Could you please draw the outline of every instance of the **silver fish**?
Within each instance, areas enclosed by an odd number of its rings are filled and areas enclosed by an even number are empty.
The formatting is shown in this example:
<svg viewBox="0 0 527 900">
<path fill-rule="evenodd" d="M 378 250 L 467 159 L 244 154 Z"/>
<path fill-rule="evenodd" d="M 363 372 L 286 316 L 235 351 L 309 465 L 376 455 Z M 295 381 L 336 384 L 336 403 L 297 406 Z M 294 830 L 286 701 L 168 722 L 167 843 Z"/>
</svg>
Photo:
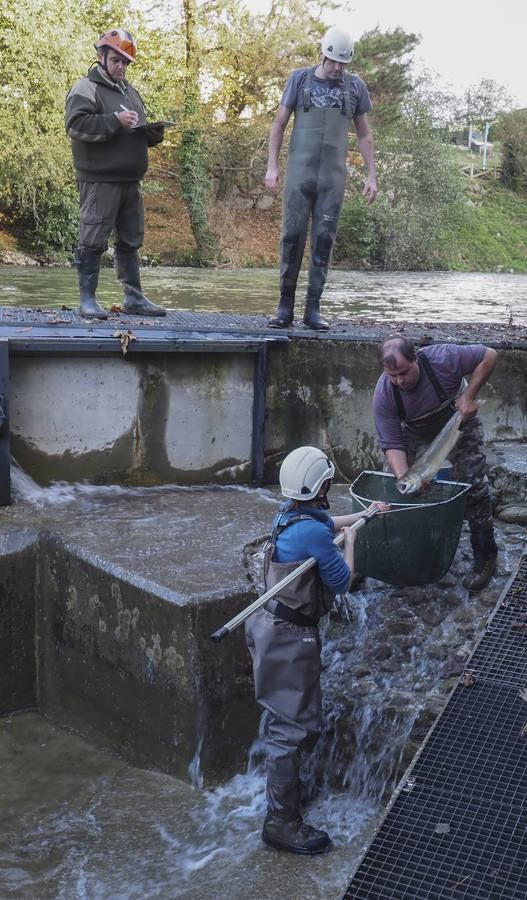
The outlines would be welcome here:
<svg viewBox="0 0 527 900">
<path fill-rule="evenodd" d="M 420 490 L 424 483 L 430 482 L 440 469 L 456 443 L 460 434 L 460 427 L 463 417 L 457 411 L 449 420 L 427 448 L 415 461 L 402 478 L 396 480 L 396 486 L 401 494 L 412 494 Z"/>
</svg>

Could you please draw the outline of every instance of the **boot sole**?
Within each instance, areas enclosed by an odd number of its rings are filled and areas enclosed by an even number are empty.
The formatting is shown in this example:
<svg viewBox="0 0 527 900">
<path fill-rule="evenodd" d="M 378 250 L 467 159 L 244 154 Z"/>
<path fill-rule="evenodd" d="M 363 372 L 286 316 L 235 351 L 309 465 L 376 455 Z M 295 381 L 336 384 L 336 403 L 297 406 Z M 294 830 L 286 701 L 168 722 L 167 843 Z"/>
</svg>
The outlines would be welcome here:
<svg viewBox="0 0 527 900">
<path fill-rule="evenodd" d="M 294 845 L 288 844 L 284 842 L 275 841 L 275 840 L 262 833 L 262 839 L 265 844 L 275 849 L 300 855 L 318 855 L 330 851 L 333 847 L 332 841 L 330 839 L 323 847 L 316 849 L 310 849 L 300 848 Z"/>
</svg>

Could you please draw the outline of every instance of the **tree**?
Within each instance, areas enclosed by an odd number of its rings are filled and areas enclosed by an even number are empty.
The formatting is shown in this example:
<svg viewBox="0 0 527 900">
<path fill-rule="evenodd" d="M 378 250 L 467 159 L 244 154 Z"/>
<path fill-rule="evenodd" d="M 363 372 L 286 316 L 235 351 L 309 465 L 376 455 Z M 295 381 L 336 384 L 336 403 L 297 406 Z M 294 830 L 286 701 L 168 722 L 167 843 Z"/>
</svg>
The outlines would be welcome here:
<svg viewBox="0 0 527 900">
<path fill-rule="evenodd" d="M 447 147 L 441 143 L 426 109 L 416 100 L 406 103 L 404 114 L 393 129 L 383 132 L 382 141 L 378 145 L 378 169 L 380 192 L 375 204 L 368 208 L 358 196 L 361 186 L 356 177 L 352 185 L 350 199 L 346 200 L 336 248 L 336 258 L 349 258 L 345 251 L 350 249 L 359 254 L 358 262 L 385 269 L 402 270 L 427 270 L 441 265 L 444 243 L 449 233 L 463 216 L 464 204 L 460 177 L 456 164 L 451 161 Z"/>
<path fill-rule="evenodd" d="M 467 125 L 476 127 L 482 131 L 485 127 L 485 123 L 494 121 L 500 112 L 508 110 L 512 107 L 512 101 L 505 88 L 492 80 L 483 78 L 479 83 L 468 88 L 464 96 L 466 107 L 466 119 Z"/>
<path fill-rule="evenodd" d="M 363 34 L 357 44 L 353 60 L 353 68 L 365 79 L 373 104 L 373 116 L 376 128 L 390 126 L 400 117 L 402 104 L 412 91 L 413 88 L 409 72 L 411 56 L 419 42 L 419 38 L 398 28 L 391 31 L 381 32 L 378 28 Z"/>
<path fill-rule="evenodd" d="M 185 36 L 185 54 L 186 62 L 184 86 L 183 128 L 179 151 L 181 191 L 189 213 L 192 231 L 196 242 L 199 264 L 209 265 L 216 255 L 216 240 L 209 227 L 208 219 L 210 184 L 208 169 L 208 152 L 203 133 L 203 121 L 201 113 L 200 90 L 200 51 L 197 32 L 197 11 L 196 0 L 183 0 Z"/>
<path fill-rule="evenodd" d="M 497 128 L 502 145 L 501 181 L 507 187 L 515 191 L 522 192 L 527 191 L 527 108 L 507 113 L 500 117 Z"/>
</svg>

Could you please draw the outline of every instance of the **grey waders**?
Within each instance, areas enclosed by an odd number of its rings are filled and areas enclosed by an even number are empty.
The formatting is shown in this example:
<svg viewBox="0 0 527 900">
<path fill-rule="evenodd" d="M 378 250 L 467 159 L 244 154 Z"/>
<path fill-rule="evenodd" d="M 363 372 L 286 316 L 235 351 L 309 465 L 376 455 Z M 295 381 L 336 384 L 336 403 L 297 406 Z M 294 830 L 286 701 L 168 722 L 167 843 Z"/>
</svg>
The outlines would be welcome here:
<svg viewBox="0 0 527 900">
<path fill-rule="evenodd" d="M 280 301 L 276 314 L 268 321 L 271 327 L 285 327 L 293 321 L 294 299 L 306 241 L 309 221 L 311 216 L 311 251 L 306 302 L 303 320 L 307 326 L 316 330 L 327 330 L 329 325 L 320 315 L 320 302 L 336 236 L 347 176 L 346 163 L 349 130 L 353 121 L 350 89 L 352 77 L 346 72 L 344 76 L 344 109 L 312 107 L 310 93 L 315 66 L 305 77 L 303 108 L 295 109 L 294 124 L 289 147 L 283 194 L 283 220 L 281 240 Z"/>
<path fill-rule="evenodd" d="M 143 294 L 141 285 L 138 254 L 136 250 L 124 250 L 120 247 L 115 247 L 115 262 L 118 280 L 123 284 L 125 297 L 122 311 L 126 314 L 147 316 L 166 316 L 166 309 L 153 303 Z"/>
<path fill-rule="evenodd" d="M 90 250 L 84 247 L 78 247 L 75 256 L 75 263 L 78 272 L 80 295 L 80 315 L 87 318 L 95 318 L 103 320 L 108 318 L 108 314 L 99 304 L 95 295 L 98 283 L 101 260 L 101 253 L 98 251 Z"/>
</svg>

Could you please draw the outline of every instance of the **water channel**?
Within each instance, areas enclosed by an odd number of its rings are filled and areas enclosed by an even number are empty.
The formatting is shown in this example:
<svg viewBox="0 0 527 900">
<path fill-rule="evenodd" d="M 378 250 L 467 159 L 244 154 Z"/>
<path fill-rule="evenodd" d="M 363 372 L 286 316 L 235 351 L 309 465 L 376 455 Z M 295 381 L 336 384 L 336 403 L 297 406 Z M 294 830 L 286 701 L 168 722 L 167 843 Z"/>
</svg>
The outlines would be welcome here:
<svg viewBox="0 0 527 900">
<path fill-rule="evenodd" d="M 503 273 L 407 272 L 386 272 L 348 271 L 334 269 L 330 271 L 323 301 L 324 312 L 329 316 L 345 318 L 364 317 L 387 322 L 406 320 L 416 322 L 482 322 L 521 325 L 527 323 L 527 275 Z M 208 269 L 157 267 L 141 270 L 144 289 L 153 302 L 178 310 L 231 312 L 251 314 L 272 314 L 276 308 L 278 280 L 277 271 L 270 269 Z M 56 307 L 63 304 L 74 308 L 78 303 L 76 272 L 70 268 L 47 268 L 0 266 L 0 306 Z M 108 307 L 122 302 L 122 294 L 112 269 L 102 269 L 98 294 L 101 303 Z M 299 280 L 298 307 L 305 292 L 305 273 Z"/>
<path fill-rule="evenodd" d="M 137 768 L 31 712 L 0 719 L 0 764 L 4 779 L 0 803 L 0 897 L 70 900 L 132 900 L 230 898 L 338 900 L 376 827 L 390 793 L 448 697 L 523 547 L 526 531 L 519 526 L 499 523 L 500 573 L 486 590 L 470 600 L 458 585 L 469 562 L 468 536 L 464 530 L 453 566 L 439 584 L 399 590 L 368 579 L 359 591 L 340 600 L 323 625 L 323 692 L 327 728 L 304 773 L 313 790 L 307 818 L 332 833 L 334 852 L 309 861 L 264 849 L 259 836 L 264 809 L 264 779 L 258 734 L 247 735 L 249 748 L 244 769 L 215 789 L 203 789 L 198 746 L 188 785 L 163 773 Z M 255 585 L 259 585 L 260 546 L 278 501 L 274 491 L 233 488 L 124 488 L 59 483 L 43 489 L 15 470 L 15 506 L 0 511 L 1 527 L 53 532 L 134 575 L 185 592 L 212 591 L 219 578 L 246 577 L 237 548 L 243 547 Z M 332 270 L 324 300 L 325 313 L 335 317 L 366 317 L 383 321 L 527 323 L 527 275 L 497 274 L 344 272 Z M 175 309 L 271 314 L 275 308 L 277 276 L 272 270 L 209 270 L 153 268 L 143 270 L 143 286 L 153 301 Z M 0 306 L 77 306 L 76 274 L 73 269 L 0 267 Z M 101 272 L 99 298 L 105 306 L 121 302 L 121 293 L 111 269 Z M 349 512 L 349 494 L 343 486 L 334 489 L 333 513 Z M 186 583 L 179 572 L 177 552 L 197 558 L 195 572 L 187 568 Z M 200 570 L 199 561 L 204 543 L 216 566 Z"/>
<path fill-rule="evenodd" d="M 252 744 L 243 771 L 217 788 L 202 791 L 198 756 L 192 772 L 194 787 L 159 772 L 138 769 L 31 712 L 0 719 L 0 761 L 5 781 L 0 804 L 0 897 L 95 900 L 239 898 L 278 900 L 287 895 L 308 900 L 338 900 L 372 834 L 391 790 L 455 684 L 478 634 L 521 552 L 525 529 L 500 523 L 498 537 L 501 553 L 499 575 L 488 589 L 470 600 L 457 585 L 470 556 L 465 532 L 452 568 L 439 584 L 420 588 L 395 589 L 369 579 L 359 592 L 339 599 L 335 612 L 323 623 L 323 687 L 327 729 L 303 774 L 315 789 L 307 817 L 333 834 L 334 852 L 308 861 L 263 848 L 259 836 L 264 807 L 264 783 L 258 734 L 247 735 Z M 14 470 L 15 506 L 0 511 L 1 527 L 50 531 L 135 575 L 181 590 L 207 591 L 242 566 L 228 547 L 246 547 L 253 576 L 258 585 L 260 546 L 278 502 L 276 491 L 235 488 L 124 488 L 63 484 L 42 488 Z M 218 564 L 203 571 L 200 585 L 180 581 L 177 553 L 199 555 L 202 542 Z M 334 489 L 333 513 L 349 511 L 350 495 L 343 485 Z M 182 547 L 181 533 L 190 529 L 195 536 L 189 547 Z"/>
</svg>

